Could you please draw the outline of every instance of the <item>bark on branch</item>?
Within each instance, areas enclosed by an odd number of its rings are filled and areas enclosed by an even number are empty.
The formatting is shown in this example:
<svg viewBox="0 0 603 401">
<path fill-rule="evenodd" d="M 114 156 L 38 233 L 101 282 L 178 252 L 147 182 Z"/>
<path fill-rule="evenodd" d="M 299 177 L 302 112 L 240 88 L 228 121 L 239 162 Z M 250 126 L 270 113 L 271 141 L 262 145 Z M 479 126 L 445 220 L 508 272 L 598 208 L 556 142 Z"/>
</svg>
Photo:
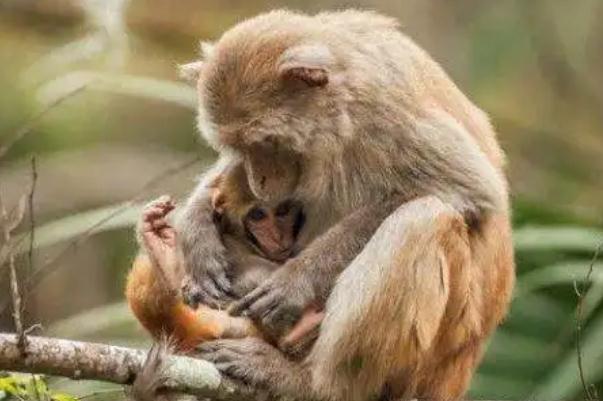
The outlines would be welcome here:
<svg viewBox="0 0 603 401">
<path fill-rule="evenodd" d="M 15 371 L 62 376 L 74 379 L 91 379 L 127 385 L 132 384 L 146 359 L 146 351 L 122 347 L 41 337 L 28 336 L 25 358 L 19 348 L 16 334 L 0 333 L 0 370 Z M 166 383 L 162 386 L 165 390 L 222 400 L 241 400 L 250 399 L 252 395 L 249 389 L 241 388 L 223 378 L 212 363 L 189 357 L 172 355 L 167 357 L 165 369 Z"/>
</svg>

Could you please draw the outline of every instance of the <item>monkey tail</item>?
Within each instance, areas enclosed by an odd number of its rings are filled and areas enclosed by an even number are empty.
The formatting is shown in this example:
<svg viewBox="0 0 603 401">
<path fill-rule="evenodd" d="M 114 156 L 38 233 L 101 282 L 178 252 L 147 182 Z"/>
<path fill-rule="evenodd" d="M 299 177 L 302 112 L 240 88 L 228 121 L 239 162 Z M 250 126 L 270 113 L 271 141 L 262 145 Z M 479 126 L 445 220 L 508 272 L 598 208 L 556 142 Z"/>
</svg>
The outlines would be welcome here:
<svg viewBox="0 0 603 401">
<path fill-rule="evenodd" d="M 137 375 L 131 387 L 127 393 L 127 397 L 128 401 L 169 401 L 184 400 L 181 395 L 162 393 L 162 389 L 169 378 L 167 374 L 167 369 L 169 366 L 167 360 L 167 356 L 175 351 L 175 342 L 169 337 L 164 336 L 158 342 L 154 343 L 148 353 L 144 363 Z"/>
</svg>

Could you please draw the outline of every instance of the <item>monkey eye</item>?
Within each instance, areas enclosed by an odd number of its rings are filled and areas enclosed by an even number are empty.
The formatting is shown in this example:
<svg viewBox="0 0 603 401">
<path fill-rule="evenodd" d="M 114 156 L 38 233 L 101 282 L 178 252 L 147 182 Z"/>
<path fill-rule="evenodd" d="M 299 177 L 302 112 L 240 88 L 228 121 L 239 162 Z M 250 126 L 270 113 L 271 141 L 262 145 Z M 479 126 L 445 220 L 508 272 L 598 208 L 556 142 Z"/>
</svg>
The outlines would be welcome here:
<svg viewBox="0 0 603 401">
<path fill-rule="evenodd" d="M 283 217 L 289 214 L 291 210 L 293 204 L 289 201 L 285 201 L 278 205 L 275 211 L 275 215 L 278 217 Z"/>
<path fill-rule="evenodd" d="M 247 216 L 247 217 L 253 221 L 259 221 L 265 218 L 266 214 L 264 210 L 258 207 L 253 207 L 249 212 Z"/>
</svg>

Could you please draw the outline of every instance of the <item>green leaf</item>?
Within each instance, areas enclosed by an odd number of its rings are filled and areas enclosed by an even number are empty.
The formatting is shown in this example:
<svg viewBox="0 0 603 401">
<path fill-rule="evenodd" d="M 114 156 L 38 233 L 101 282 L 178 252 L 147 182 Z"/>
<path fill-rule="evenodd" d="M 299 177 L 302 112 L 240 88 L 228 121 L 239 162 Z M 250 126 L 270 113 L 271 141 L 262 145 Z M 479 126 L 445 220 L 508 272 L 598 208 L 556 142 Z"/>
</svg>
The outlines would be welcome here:
<svg viewBox="0 0 603 401">
<path fill-rule="evenodd" d="M 517 296 L 551 286 L 563 284 L 572 285 L 576 282 L 582 282 L 586 277 L 590 268 L 590 260 L 573 260 L 535 269 L 520 276 L 517 283 L 516 292 Z M 603 284 L 603 262 L 593 264 L 593 271 L 590 278 L 593 283 L 598 283 Z"/>
<path fill-rule="evenodd" d="M 14 376 L 9 376 L 5 377 L 0 377 L 0 390 L 10 395 L 18 395 L 19 393 L 18 385 Z"/>
<path fill-rule="evenodd" d="M 535 293 L 531 293 L 518 296 L 514 299 L 508 316 L 504 324 L 503 329 L 511 329 L 522 334 L 536 336 L 551 341 L 557 337 L 557 333 L 564 328 L 567 321 L 574 309 L 573 305 L 569 306 L 548 295 Z"/>
<path fill-rule="evenodd" d="M 551 344 L 547 340 L 525 335 L 508 330 L 498 330 L 488 347 L 482 364 L 480 367 L 480 373 L 488 374 L 504 378 L 520 378 L 523 380 L 535 380 L 542 376 L 547 370 L 552 363 L 554 363 L 559 352 L 551 349 Z"/>
<path fill-rule="evenodd" d="M 529 251 L 553 251 L 558 250 L 591 253 L 603 242 L 603 231 L 593 228 L 589 228 L 566 226 L 527 226 L 515 230 L 514 235 L 514 242 L 516 251 L 520 252 Z"/>
<path fill-rule="evenodd" d="M 68 394 L 64 393 L 53 393 L 51 396 L 51 400 L 54 401 L 78 401 L 78 398 Z"/>
<path fill-rule="evenodd" d="M 469 399 L 499 399 L 518 400 L 523 398 L 531 389 L 533 382 L 524 378 L 517 377 L 511 378 L 506 378 L 499 375 L 495 375 L 478 372 L 474 375 L 469 393 Z"/>
<path fill-rule="evenodd" d="M 556 264 L 533 270 L 520 276 L 516 288 L 516 296 L 520 297 L 538 290 L 557 285 L 567 285 L 573 287 L 574 283 L 583 283 L 589 273 L 591 266 L 591 260 L 585 260 L 579 261 L 570 261 Z M 592 264 L 593 269 L 590 275 L 590 286 L 584 298 L 582 317 L 586 321 L 603 301 L 603 261 Z"/>
<path fill-rule="evenodd" d="M 28 394 L 36 396 L 36 395 L 45 396 L 49 394 L 48 386 L 44 376 L 38 375 L 28 377 L 26 384 L 26 390 Z"/>
</svg>

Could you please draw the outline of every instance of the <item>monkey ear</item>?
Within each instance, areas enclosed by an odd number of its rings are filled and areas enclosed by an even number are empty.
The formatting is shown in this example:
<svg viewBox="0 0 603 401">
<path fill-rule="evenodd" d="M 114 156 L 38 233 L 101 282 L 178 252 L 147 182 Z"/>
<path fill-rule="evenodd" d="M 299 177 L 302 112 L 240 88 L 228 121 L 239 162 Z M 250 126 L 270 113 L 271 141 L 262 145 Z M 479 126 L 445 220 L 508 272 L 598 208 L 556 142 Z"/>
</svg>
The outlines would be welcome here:
<svg viewBox="0 0 603 401">
<path fill-rule="evenodd" d="M 210 42 L 206 41 L 202 41 L 201 43 L 200 41 L 200 53 L 203 59 L 206 60 L 211 57 L 212 57 L 214 50 L 214 44 Z"/>
<path fill-rule="evenodd" d="M 204 63 L 203 61 L 190 62 L 192 63 L 183 64 L 179 66 L 179 74 L 181 78 L 188 82 L 196 82 L 198 79 Z M 213 43 L 207 42 L 200 42 L 200 52 L 202 60 L 206 60 L 213 55 L 214 47 Z"/>
<path fill-rule="evenodd" d="M 188 82 L 196 82 L 198 79 L 204 63 L 200 61 L 179 65 L 179 74 L 181 78 Z"/>
<path fill-rule="evenodd" d="M 285 80 L 302 82 L 308 86 L 313 87 L 322 87 L 329 83 L 329 68 L 334 62 L 334 58 L 329 49 L 323 45 L 300 45 L 287 49 L 280 58 L 279 69 L 279 74 Z"/>
<path fill-rule="evenodd" d="M 225 208 L 226 198 L 223 192 L 218 189 L 214 189 L 212 194 L 211 201 L 212 207 L 214 211 L 215 214 L 219 215 L 223 215 L 225 211 Z"/>
</svg>

